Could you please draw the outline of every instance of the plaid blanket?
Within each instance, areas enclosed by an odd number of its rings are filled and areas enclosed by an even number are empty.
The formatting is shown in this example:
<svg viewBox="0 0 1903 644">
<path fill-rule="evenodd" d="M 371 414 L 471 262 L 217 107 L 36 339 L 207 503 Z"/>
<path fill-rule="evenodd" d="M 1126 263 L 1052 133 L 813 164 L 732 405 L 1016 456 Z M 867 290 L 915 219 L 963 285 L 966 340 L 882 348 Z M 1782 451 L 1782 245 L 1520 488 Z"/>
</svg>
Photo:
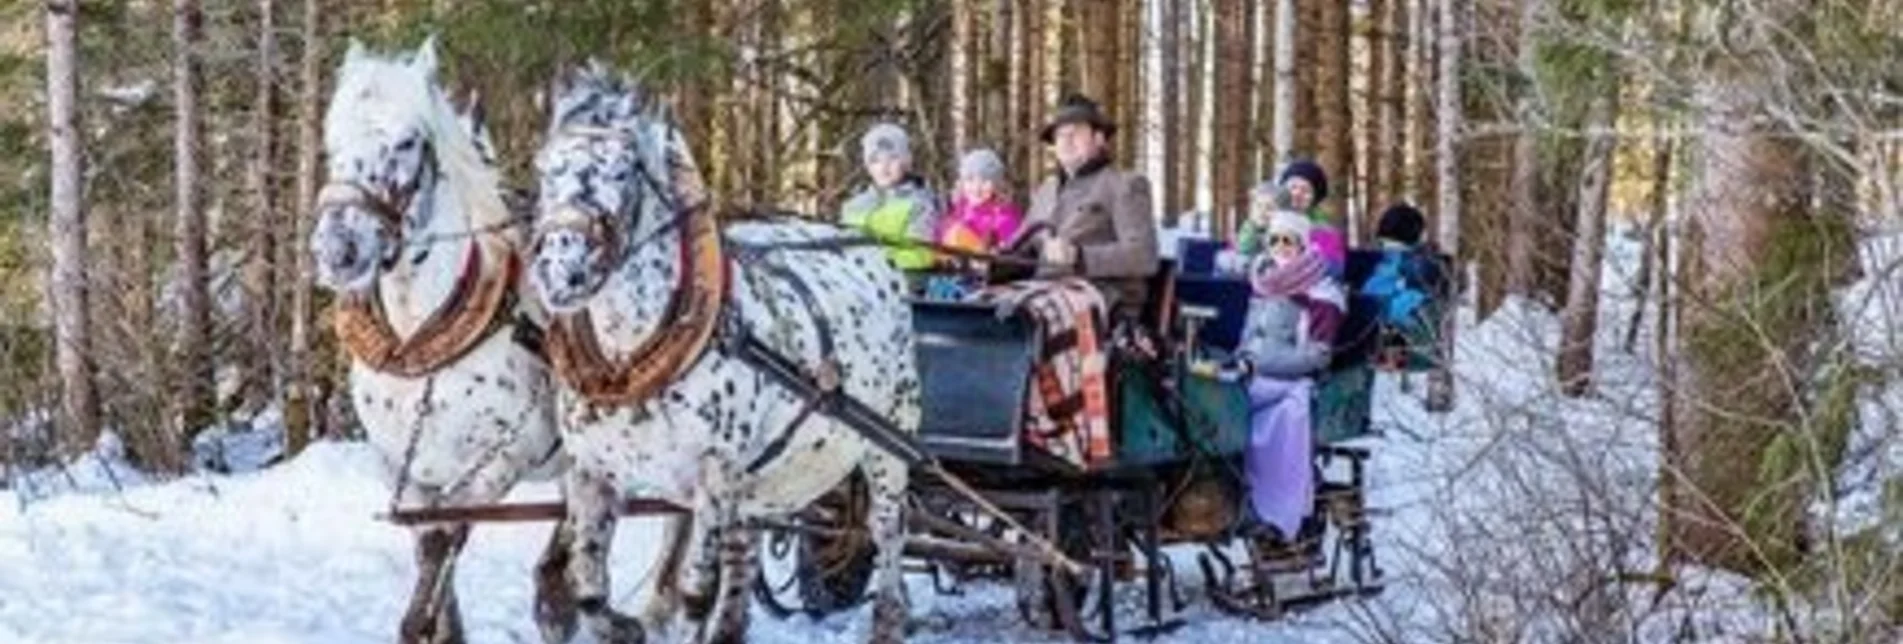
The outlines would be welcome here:
<svg viewBox="0 0 1903 644">
<path fill-rule="evenodd" d="M 1042 335 L 1042 350 L 1027 410 L 1027 442 L 1082 469 L 1111 458 L 1112 454 L 1107 369 L 1108 356 L 1105 326 L 1106 306 L 1102 296 L 1087 282 L 1078 278 L 1053 280 L 1031 280 L 987 287 L 973 294 L 973 300 L 1003 305 L 1008 312 L 1024 312 L 1037 324 Z"/>
</svg>

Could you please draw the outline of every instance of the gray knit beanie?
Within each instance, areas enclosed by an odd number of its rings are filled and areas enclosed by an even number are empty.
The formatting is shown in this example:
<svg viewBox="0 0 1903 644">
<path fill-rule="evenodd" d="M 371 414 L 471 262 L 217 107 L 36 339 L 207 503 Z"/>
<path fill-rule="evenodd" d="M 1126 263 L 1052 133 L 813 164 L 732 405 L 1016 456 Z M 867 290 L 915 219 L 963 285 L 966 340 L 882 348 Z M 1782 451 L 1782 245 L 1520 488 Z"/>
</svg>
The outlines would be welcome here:
<svg viewBox="0 0 1903 644">
<path fill-rule="evenodd" d="M 862 158 L 864 162 L 870 163 L 879 158 L 893 158 L 910 162 L 911 156 L 908 134 L 898 125 L 890 123 L 879 123 L 870 128 L 862 138 Z"/>
<path fill-rule="evenodd" d="M 968 152 L 961 158 L 958 168 L 959 178 L 977 178 L 998 181 L 1002 180 L 1005 172 L 1004 164 L 998 155 L 990 149 L 980 148 Z"/>
</svg>

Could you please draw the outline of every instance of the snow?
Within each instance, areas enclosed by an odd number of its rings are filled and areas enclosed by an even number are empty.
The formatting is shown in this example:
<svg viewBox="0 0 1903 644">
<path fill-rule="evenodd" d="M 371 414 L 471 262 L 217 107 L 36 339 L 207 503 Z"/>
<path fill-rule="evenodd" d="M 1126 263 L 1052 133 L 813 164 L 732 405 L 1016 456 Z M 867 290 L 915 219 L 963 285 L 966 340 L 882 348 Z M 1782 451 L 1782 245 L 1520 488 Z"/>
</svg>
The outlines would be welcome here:
<svg viewBox="0 0 1903 644">
<path fill-rule="evenodd" d="M 1693 628 L 1696 641 L 1735 641 L 1766 628 L 1767 612 L 1735 577 L 1695 570 L 1680 571 L 1678 590 L 1654 599 L 1655 585 L 1617 580 L 1652 572 L 1657 440 L 1650 422 L 1656 400 L 1648 326 L 1631 355 L 1619 348 L 1632 307 L 1629 295 L 1637 244 L 1615 226 L 1604 273 L 1596 390 L 1572 400 L 1553 394 L 1551 351 L 1557 340 L 1556 316 L 1516 300 L 1482 323 L 1463 309 L 1457 360 L 1458 407 L 1448 414 L 1427 414 L 1419 404 L 1426 383 L 1383 376 L 1377 384 L 1376 421 L 1386 435 L 1364 441 L 1375 449 L 1370 491 L 1376 515 L 1374 537 L 1389 588 L 1374 599 L 1341 601 L 1272 624 L 1217 614 L 1204 597 L 1191 549 L 1173 552 L 1187 602 L 1183 627 L 1157 641 L 1210 642 L 1661 641 Z M 409 593 L 413 566 L 408 533 L 373 520 L 390 502 L 375 456 L 361 443 L 321 443 L 280 464 L 273 409 L 244 426 L 208 434 L 198 443 L 202 474 L 157 484 L 125 467 L 110 436 L 96 452 L 64 468 L 17 475 L 11 487 L 19 501 L 0 510 L 0 642 L 39 643 L 245 642 L 330 644 L 391 641 Z M 548 524 L 509 524 L 478 527 L 458 566 L 458 587 L 471 642 L 538 642 L 531 616 L 531 568 L 547 536 Z M 1060 642 L 1067 638 L 1022 624 L 1008 588 L 974 583 L 963 596 L 939 596 L 926 576 L 908 577 L 916 642 Z M 777 620 L 756 607 L 751 642 L 808 644 L 861 641 L 870 610 L 862 608 L 816 622 L 804 617 Z M 636 608 L 659 530 L 652 522 L 631 519 L 618 531 L 614 555 L 618 607 Z M 1859 481 L 1894 477 L 1897 427 L 1879 408 L 1898 409 L 1903 397 L 1894 389 L 1873 398 L 1855 443 L 1870 455 Z M 1895 290 L 1896 279 L 1871 273 L 1865 284 L 1846 290 L 1846 302 L 1868 291 Z M 1128 584 L 1119 618 L 1126 627 L 1139 615 L 1137 584 Z M 517 500 L 555 499 L 551 485 L 528 485 L 514 492 Z"/>
</svg>

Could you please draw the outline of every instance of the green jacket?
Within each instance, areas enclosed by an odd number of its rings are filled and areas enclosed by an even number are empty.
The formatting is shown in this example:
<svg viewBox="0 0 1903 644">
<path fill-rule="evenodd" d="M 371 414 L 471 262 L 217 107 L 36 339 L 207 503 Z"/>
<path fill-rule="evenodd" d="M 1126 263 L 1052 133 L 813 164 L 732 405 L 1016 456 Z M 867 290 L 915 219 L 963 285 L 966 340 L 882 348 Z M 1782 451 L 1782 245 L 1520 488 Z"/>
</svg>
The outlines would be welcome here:
<svg viewBox="0 0 1903 644">
<path fill-rule="evenodd" d="M 884 241 L 911 240 L 929 243 L 934 241 L 940 209 L 936 195 L 918 177 L 907 177 L 889 189 L 870 187 L 847 201 L 841 207 L 840 220 L 843 224 L 861 229 L 871 236 Z M 934 253 L 926 248 L 895 246 L 887 250 L 889 258 L 901 269 L 911 271 L 928 269 L 934 264 Z"/>
</svg>

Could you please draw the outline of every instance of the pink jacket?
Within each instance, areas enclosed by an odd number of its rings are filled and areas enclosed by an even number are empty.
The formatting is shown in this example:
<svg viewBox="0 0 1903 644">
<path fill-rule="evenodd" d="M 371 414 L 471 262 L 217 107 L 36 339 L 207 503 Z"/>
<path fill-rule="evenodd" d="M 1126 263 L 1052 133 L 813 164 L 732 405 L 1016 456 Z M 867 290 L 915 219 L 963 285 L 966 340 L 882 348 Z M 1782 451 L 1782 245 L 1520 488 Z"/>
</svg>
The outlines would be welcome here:
<svg viewBox="0 0 1903 644">
<path fill-rule="evenodd" d="M 1022 211 L 1008 199 L 998 198 L 982 203 L 974 203 L 961 196 L 953 200 L 948 216 L 944 217 L 938 235 L 941 244 L 952 245 L 956 240 L 950 238 L 954 231 L 962 226 L 968 234 L 974 234 L 980 237 L 987 250 L 1011 239 L 1021 225 L 1023 217 Z"/>
</svg>

